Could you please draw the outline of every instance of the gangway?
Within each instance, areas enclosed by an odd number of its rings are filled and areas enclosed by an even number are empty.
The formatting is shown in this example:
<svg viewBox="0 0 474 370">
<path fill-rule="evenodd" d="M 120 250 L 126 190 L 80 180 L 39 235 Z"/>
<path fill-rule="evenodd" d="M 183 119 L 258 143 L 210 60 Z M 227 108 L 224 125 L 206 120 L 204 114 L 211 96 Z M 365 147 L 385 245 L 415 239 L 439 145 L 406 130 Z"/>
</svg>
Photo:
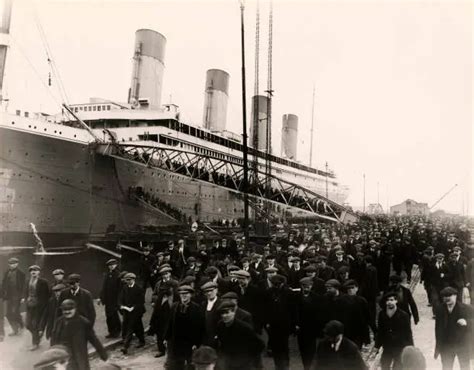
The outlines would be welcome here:
<svg viewBox="0 0 474 370">
<path fill-rule="evenodd" d="M 173 148 L 160 146 L 113 142 L 107 143 L 96 143 L 96 152 L 100 154 L 139 163 L 148 167 L 160 169 L 187 176 L 196 180 L 213 183 L 217 186 L 224 187 L 236 193 L 242 194 L 244 189 L 243 174 L 243 159 L 229 154 L 221 155 L 214 153 L 199 153 L 179 148 Z M 249 195 L 252 199 L 251 205 L 259 214 L 271 218 L 269 212 L 265 210 L 265 206 L 268 202 L 298 211 L 303 211 L 309 215 L 315 216 L 335 222 L 350 223 L 358 220 L 358 216 L 345 207 L 313 191 L 291 182 L 279 178 L 272 174 L 270 176 L 263 171 L 256 172 L 255 168 L 249 168 Z"/>
</svg>

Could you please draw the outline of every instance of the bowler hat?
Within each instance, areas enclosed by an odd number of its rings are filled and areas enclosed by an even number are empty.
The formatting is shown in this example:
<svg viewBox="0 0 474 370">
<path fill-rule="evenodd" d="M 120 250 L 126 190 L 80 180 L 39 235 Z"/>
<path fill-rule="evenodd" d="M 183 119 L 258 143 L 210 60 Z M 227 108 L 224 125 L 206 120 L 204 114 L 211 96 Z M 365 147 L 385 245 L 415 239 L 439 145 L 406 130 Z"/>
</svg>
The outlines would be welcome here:
<svg viewBox="0 0 474 370">
<path fill-rule="evenodd" d="M 193 352 L 192 359 L 192 363 L 195 365 L 206 365 L 215 364 L 217 360 L 217 354 L 214 348 L 207 346 L 201 346 Z"/>
</svg>

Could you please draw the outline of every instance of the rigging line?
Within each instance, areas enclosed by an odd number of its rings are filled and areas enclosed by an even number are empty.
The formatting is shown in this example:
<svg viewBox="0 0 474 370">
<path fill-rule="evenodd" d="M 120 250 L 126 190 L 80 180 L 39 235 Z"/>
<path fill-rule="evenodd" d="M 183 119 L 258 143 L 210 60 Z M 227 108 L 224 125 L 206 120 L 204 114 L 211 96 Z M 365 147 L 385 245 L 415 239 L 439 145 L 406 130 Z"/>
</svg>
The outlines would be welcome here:
<svg viewBox="0 0 474 370">
<path fill-rule="evenodd" d="M 12 41 L 28 63 L 35 74 L 43 86 L 54 101 L 58 106 L 62 106 L 62 104 L 58 99 L 52 92 L 50 88 L 46 84 L 41 76 L 41 75 L 27 55 L 24 51 L 23 49 L 16 39 L 11 35 L 10 36 L 11 41 Z"/>
<path fill-rule="evenodd" d="M 34 6 L 33 11 L 36 25 L 38 29 L 48 60 L 54 74 L 58 81 L 59 89 L 63 99 L 63 103 L 69 105 L 69 100 L 63 83 L 58 69 L 53 57 L 52 52 L 49 46 L 46 35 L 42 26 L 36 6 Z"/>
</svg>

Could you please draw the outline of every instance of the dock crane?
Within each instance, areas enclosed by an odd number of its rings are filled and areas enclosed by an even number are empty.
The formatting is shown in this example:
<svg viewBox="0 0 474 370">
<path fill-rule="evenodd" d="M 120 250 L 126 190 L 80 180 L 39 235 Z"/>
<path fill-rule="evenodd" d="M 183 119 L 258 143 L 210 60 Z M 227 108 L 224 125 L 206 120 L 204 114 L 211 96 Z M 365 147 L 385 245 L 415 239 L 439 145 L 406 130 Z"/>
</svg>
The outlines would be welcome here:
<svg viewBox="0 0 474 370">
<path fill-rule="evenodd" d="M 457 184 L 453 184 L 455 185 L 451 188 L 438 199 L 429 209 L 430 211 L 433 208 L 440 202 L 449 194 L 459 185 Z"/>
</svg>

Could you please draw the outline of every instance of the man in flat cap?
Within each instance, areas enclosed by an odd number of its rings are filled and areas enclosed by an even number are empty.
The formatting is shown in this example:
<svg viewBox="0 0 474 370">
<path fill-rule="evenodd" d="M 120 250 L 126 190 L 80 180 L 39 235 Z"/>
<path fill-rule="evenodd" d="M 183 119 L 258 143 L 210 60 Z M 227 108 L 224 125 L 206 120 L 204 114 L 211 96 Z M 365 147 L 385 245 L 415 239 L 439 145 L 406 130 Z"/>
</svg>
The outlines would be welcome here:
<svg viewBox="0 0 474 370">
<path fill-rule="evenodd" d="M 40 326 L 41 330 L 41 334 L 45 334 L 46 339 L 50 339 L 54 325 L 56 321 L 61 315 L 61 313 L 59 297 L 62 290 L 66 289 L 66 285 L 62 284 L 57 284 L 52 287 L 52 293 L 42 317 Z"/>
<path fill-rule="evenodd" d="M 472 349 L 473 315 L 473 307 L 462 303 L 457 296 L 457 290 L 451 287 L 445 287 L 440 293 L 443 303 L 436 308 L 435 335 L 436 339 L 435 358 L 441 355 L 441 360 L 443 369 L 452 369 L 455 358 L 457 356 L 461 370 L 470 369 L 470 349 Z"/>
<path fill-rule="evenodd" d="M 382 299 L 384 308 L 380 312 L 378 318 L 378 329 L 374 347 L 378 350 L 383 346 L 383 351 L 381 359 L 381 364 L 382 370 L 388 370 L 392 368 L 401 369 L 401 355 L 403 348 L 413 344 L 413 339 L 411 327 L 410 318 L 408 314 L 397 307 L 398 294 L 394 292 L 386 292 Z"/>
<path fill-rule="evenodd" d="M 90 370 L 88 350 L 88 342 L 94 347 L 102 360 L 106 361 L 108 356 L 106 351 L 94 332 L 93 326 L 89 320 L 78 314 L 75 301 L 71 299 L 66 299 L 61 304 L 62 315 L 57 321 L 52 332 L 51 345 L 62 345 L 66 347 L 70 355 L 69 363 L 67 368 L 73 370 Z"/>
<path fill-rule="evenodd" d="M 294 314 L 295 306 L 295 302 L 291 291 L 286 284 L 286 278 L 282 275 L 277 274 L 271 277 L 272 288 L 265 292 L 263 299 L 263 307 L 271 307 L 272 309 L 265 312 L 263 317 L 266 329 L 268 333 L 268 347 L 271 349 L 276 369 L 289 369 L 289 345 L 288 343 L 290 334 L 295 333 L 295 318 Z"/>
<path fill-rule="evenodd" d="M 121 334 L 121 323 L 119 315 L 119 296 L 122 286 L 120 277 L 120 272 L 118 268 L 118 261 L 114 258 L 107 260 L 106 264 L 108 271 L 104 274 L 101 292 L 100 293 L 100 301 L 105 307 L 106 322 L 108 331 L 106 338 L 118 338 Z"/>
<path fill-rule="evenodd" d="M 129 272 L 124 277 L 126 284 L 122 289 L 119 299 L 119 308 L 123 315 L 123 328 L 125 336 L 122 351 L 123 354 L 127 355 L 134 334 L 136 335 L 139 341 L 137 348 L 142 348 L 145 344 L 144 331 L 142 317 L 145 311 L 145 291 L 136 282 L 136 274 Z"/>
<path fill-rule="evenodd" d="M 153 270 L 157 260 L 156 256 L 152 252 L 151 254 L 153 248 L 151 244 L 145 244 L 143 247 L 142 254 L 140 257 L 140 263 L 139 276 L 141 284 L 145 292 L 149 285 L 153 289 L 155 285 L 154 277 L 153 274 Z"/>
<path fill-rule="evenodd" d="M 187 285 L 181 285 L 178 289 L 180 301 L 173 304 L 170 322 L 165 335 L 167 348 L 167 356 L 166 365 L 167 369 L 174 370 L 183 369 L 189 367 L 192 363 L 192 351 L 202 344 L 203 336 L 205 329 L 205 324 L 204 313 L 201 307 L 192 301 L 193 288 Z"/>
<path fill-rule="evenodd" d="M 363 360 L 357 347 L 352 341 L 344 336 L 344 326 L 340 321 L 333 320 L 326 323 L 324 330 L 325 338 L 318 343 L 315 359 L 314 369 L 321 370 L 349 369 L 354 370 L 366 370 L 367 367 Z"/>
<path fill-rule="evenodd" d="M 255 330 L 254 320 L 252 315 L 249 311 L 245 310 L 238 306 L 238 294 L 234 292 L 228 292 L 220 296 L 221 300 L 228 300 L 236 304 L 236 311 L 235 318 L 247 324 Z"/>
<path fill-rule="evenodd" d="M 448 286 L 451 279 L 449 266 L 445 262 L 445 255 L 442 253 L 437 253 L 435 256 L 435 261 L 430 271 L 431 293 L 431 300 L 433 307 L 433 315 L 435 315 L 436 310 L 436 306 L 442 303 L 442 301 L 440 298 L 440 293 L 442 289 Z"/>
<path fill-rule="evenodd" d="M 322 338 L 322 332 L 324 324 L 323 320 L 322 303 L 322 297 L 316 294 L 312 291 L 313 281 L 311 277 L 304 277 L 299 281 L 301 289 L 295 296 L 295 316 L 296 330 L 298 345 L 304 368 L 306 370 L 310 369 L 316 350 L 316 343 L 318 338 Z"/>
<path fill-rule="evenodd" d="M 192 363 L 194 366 L 195 370 L 214 370 L 218 359 L 217 354 L 214 348 L 207 346 L 201 346 L 193 352 L 192 359 Z"/>
<path fill-rule="evenodd" d="M 406 288 L 401 284 L 402 278 L 398 275 L 390 275 L 390 284 L 388 288 L 389 291 L 397 293 L 397 307 L 405 312 L 409 314 L 410 318 L 412 317 L 416 326 L 419 321 L 419 315 L 417 306 L 410 289 Z"/>
<path fill-rule="evenodd" d="M 235 318 L 236 308 L 235 303 L 229 300 L 223 300 L 218 308 L 221 316 L 221 320 L 218 325 L 217 330 L 217 335 L 219 346 L 219 357 L 218 362 L 219 368 L 232 370 L 245 369 L 253 370 L 259 368 L 261 361 L 261 353 L 264 347 L 263 342 L 249 325 Z"/>
<path fill-rule="evenodd" d="M 40 272 L 41 268 L 37 265 L 33 265 L 29 267 L 30 278 L 28 280 L 25 298 L 26 304 L 26 321 L 25 325 L 32 335 L 32 346 L 30 350 L 34 350 L 38 349 L 41 338 L 42 331 L 41 328 L 41 320 L 48 303 L 50 296 L 50 291 L 48 281 L 40 277 Z"/>
<path fill-rule="evenodd" d="M 263 327 L 263 312 L 262 297 L 261 290 L 251 282 L 251 278 L 250 274 L 246 271 L 242 270 L 237 270 L 234 275 L 238 281 L 238 289 L 237 293 L 238 297 L 239 305 L 243 310 L 247 311 L 252 315 L 255 327 L 256 332 L 261 334 Z"/>
<path fill-rule="evenodd" d="M 216 336 L 217 324 L 220 319 L 219 313 L 217 309 L 220 303 L 220 300 L 217 295 L 218 291 L 218 288 L 216 283 L 212 281 L 209 281 L 200 286 L 200 288 L 206 298 L 203 304 L 203 308 L 205 315 L 205 333 L 203 341 L 203 344 L 216 348 L 217 345 L 216 340 Z"/>
<path fill-rule="evenodd" d="M 62 291 L 60 295 L 59 301 L 61 302 L 67 299 L 72 299 L 76 304 L 77 310 L 79 315 L 83 316 L 90 321 L 93 326 L 96 318 L 96 312 L 91 293 L 87 290 L 81 287 L 80 288 L 81 275 L 73 273 L 68 276 L 68 280 L 69 288 Z"/>
<path fill-rule="evenodd" d="M 465 258 L 461 254 L 462 249 L 458 246 L 455 246 L 448 262 L 448 266 L 450 270 L 450 286 L 458 290 L 458 297 L 462 297 L 463 290 L 467 283 L 466 278 L 466 268 L 467 262 Z"/>
<path fill-rule="evenodd" d="M 6 317 L 13 331 L 9 336 L 17 335 L 24 326 L 20 311 L 20 304 L 24 294 L 25 288 L 25 273 L 18 268 L 19 260 L 13 257 L 8 260 L 8 269 L 5 273 L 2 282 L 2 297 L 6 304 Z"/>
<path fill-rule="evenodd" d="M 65 278 L 65 273 L 63 269 L 61 269 L 57 268 L 59 269 L 54 269 L 52 273 L 53 277 L 53 281 L 51 287 L 58 284 L 63 284 L 67 285 L 67 281 L 65 281 L 64 276 Z"/>
<path fill-rule="evenodd" d="M 350 339 L 361 349 L 363 345 L 370 345 L 369 317 L 369 308 L 366 299 L 358 295 L 359 286 L 356 280 L 350 279 L 344 283 L 343 288 L 346 293 L 342 298 L 347 308 L 346 311 L 347 314 L 344 319 L 345 336 Z"/>
</svg>

